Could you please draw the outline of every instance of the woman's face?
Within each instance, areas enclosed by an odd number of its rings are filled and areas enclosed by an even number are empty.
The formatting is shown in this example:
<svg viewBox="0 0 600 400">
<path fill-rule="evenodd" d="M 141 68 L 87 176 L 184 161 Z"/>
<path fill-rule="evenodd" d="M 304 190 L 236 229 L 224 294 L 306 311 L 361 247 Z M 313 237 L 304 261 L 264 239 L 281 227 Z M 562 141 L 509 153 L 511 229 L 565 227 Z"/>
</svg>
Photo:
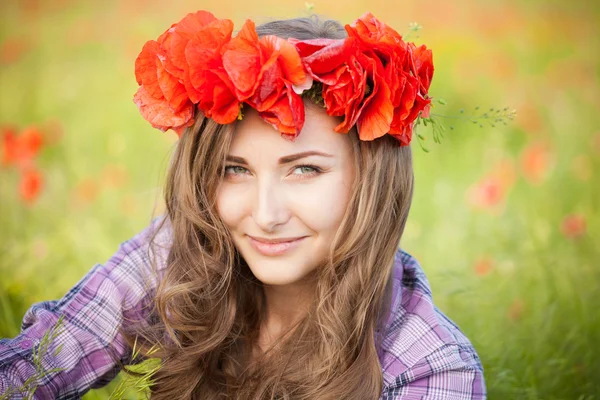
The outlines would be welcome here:
<svg viewBox="0 0 600 400">
<path fill-rule="evenodd" d="M 336 133 L 333 129 L 340 121 L 311 105 L 307 105 L 305 124 L 300 134 L 294 142 L 284 139 L 252 109 L 246 111 L 243 120 L 237 124 L 225 169 L 225 176 L 218 190 L 217 203 L 219 214 L 231 231 L 236 247 L 258 280 L 269 285 L 286 285 L 295 283 L 308 276 L 327 256 L 334 236 L 341 221 L 350 198 L 355 171 L 352 139 L 349 135 Z M 284 240 L 274 244 L 265 242 Z"/>
</svg>

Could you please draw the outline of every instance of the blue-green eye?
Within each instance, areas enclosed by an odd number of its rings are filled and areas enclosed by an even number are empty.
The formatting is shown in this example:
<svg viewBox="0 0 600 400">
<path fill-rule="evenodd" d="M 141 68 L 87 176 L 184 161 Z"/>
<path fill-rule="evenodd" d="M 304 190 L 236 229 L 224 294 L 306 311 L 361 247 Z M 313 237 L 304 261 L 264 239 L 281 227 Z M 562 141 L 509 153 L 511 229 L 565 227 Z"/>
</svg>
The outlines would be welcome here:
<svg viewBox="0 0 600 400">
<path fill-rule="evenodd" d="M 294 171 L 299 170 L 303 170 L 303 172 L 299 173 L 294 173 L 294 175 L 303 175 L 316 173 L 320 172 L 319 168 L 311 165 L 302 165 L 295 167 Z"/>
<path fill-rule="evenodd" d="M 244 171 L 247 171 L 246 168 L 239 166 L 227 166 L 224 168 L 224 172 L 226 176 L 230 170 L 232 173 L 237 175 L 239 173 L 244 173 Z"/>
<path fill-rule="evenodd" d="M 315 169 L 314 168 L 307 165 L 303 165 L 298 167 L 297 167 L 294 169 L 294 173 L 298 175 L 295 171 L 301 171 L 299 174 L 308 174 L 315 171 Z"/>
</svg>

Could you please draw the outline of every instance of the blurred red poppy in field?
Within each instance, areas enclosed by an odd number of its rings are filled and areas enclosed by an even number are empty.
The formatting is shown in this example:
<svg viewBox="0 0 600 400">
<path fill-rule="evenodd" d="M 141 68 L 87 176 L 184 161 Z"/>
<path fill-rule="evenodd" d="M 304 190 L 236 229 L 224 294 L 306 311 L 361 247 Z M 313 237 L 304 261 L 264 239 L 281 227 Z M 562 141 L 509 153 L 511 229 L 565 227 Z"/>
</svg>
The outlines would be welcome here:
<svg viewBox="0 0 600 400">
<path fill-rule="evenodd" d="M 35 165 L 35 159 L 44 144 L 43 134 L 35 127 L 28 127 L 17 135 L 16 130 L 11 127 L 5 127 L 0 129 L 2 148 L 2 165 L 8 167 L 14 167 L 19 171 L 20 177 L 18 188 L 19 195 L 25 204 L 31 205 L 39 196 L 43 187 L 43 179 L 42 175 Z"/>
<path fill-rule="evenodd" d="M 40 0 L 22 0 L 20 6 L 24 13 L 29 16 L 33 16 L 37 15 L 40 10 Z"/>
<path fill-rule="evenodd" d="M 27 204 L 32 204 L 38 197 L 42 189 L 43 185 L 43 179 L 41 173 L 37 169 L 33 168 L 28 168 L 21 173 L 21 177 L 19 185 L 19 193 L 22 200 Z"/>
<path fill-rule="evenodd" d="M 531 183 L 537 185 L 541 184 L 547 177 L 553 163 L 553 157 L 548 145 L 542 142 L 529 143 L 523 150 L 520 159 L 522 172 L 525 178 Z"/>
<path fill-rule="evenodd" d="M 126 168 L 122 165 L 118 165 L 110 164 L 105 167 L 102 172 L 101 177 L 101 181 L 103 186 L 118 188 L 123 186 L 128 182 L 129 176 Z"/>
<path fill-rule="evenodd" d="M 0 44 L 0 65 L 6 65 L 17 62 L 31 47 L 30 41 L 24 38 L 13 37 L 5 40 Z"/>
<path fill-rule="evenodd" d="M 586 220 L 584 216 L 580 214 L 570 214 L 565 217 L 562 221 L 561 226 L 561 231 L 564 236 L 569 239 L 575 239 L 582 236 L 586 233 L 587 227 Z"/>
<path fill-rule="evenodd" d="M 493 262 L 490 258 L 486 257 L 482 257 L 478 259 L 474 263 L 473 267 L 476 274 L 476 275 L 481 276 L 487 275 L 488 273 L 492 271 L 494 266 Z"/>
<path fill-rule="evenodd" d="M 518 298 L 516 298 L 509 307 L 507 314 L 508 318 L 512 320 L 513 321 L 517 321 L 521 319 L 525 311 L 525 305 L 524 301 Z"/>
<path fill-rule="evenodd" d="M 471 188 L 469 198 L 472 204 L 483 208 L 487 208 L 495 206 L 501 202 L 504 198 L 505 192 L 502 183 L 497 177 L 489 176 L 481 180 L 481 181 Z"/>
<path fill-rule="evenodd" d="M 498 215 L 503 210 L 500 206 L 504 204 L 507 195 L 515 180 L 515 172 L 514 161 L 507 159 L 500 162 L 485 176 L 481 180 L 470 187 L 467 191 L 467 201 L 474 207 L 490 211 Z"/>
<path fill-rule="evenodd" d="M 519 111 L 519 115 L 515 122 L 519 127 L 523 129 L 527 134 L 538 134 L 542 129 L 543 125 L 543 121 L 538 108 L 533 105 L 529 102 L 525 102 L 517 107 Z"/>
<path fill-rule="evenodd" d="M 74 200 L 75 204 L 79 206 L 86 205 L 94 201 L 97 197 L 99 193 L 99 185 L 94 179 L 90 178 L 85 178 L 75 185 L 72 195 L 72 199 Z"/>
<path fill-rule="evenodd" d="M 2 130 L 2 142 L 3 146 L 2 157 L 2 164 L 6 166 L 13 165 L 19 168 L 25 168 L 32 165 L 34 159 L 40 150 L 43 144 L 43 137 L 40 131 L 33 127 L 27 128 L 18 136 L 13 128 L 7 127 Z"/>
</svg>

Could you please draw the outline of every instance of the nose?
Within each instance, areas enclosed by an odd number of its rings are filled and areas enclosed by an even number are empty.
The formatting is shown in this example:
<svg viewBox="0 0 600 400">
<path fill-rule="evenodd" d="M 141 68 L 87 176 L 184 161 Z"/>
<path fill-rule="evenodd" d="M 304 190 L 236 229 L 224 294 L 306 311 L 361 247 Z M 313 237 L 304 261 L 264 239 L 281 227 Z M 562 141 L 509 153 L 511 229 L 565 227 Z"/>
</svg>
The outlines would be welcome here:
<svg viewBox="0 0 600 400">
<path fill-rule="evenodd" d="M 274 232 L 278 226 L 285 224 L 291 216 L 291 213 L 288 206 L 285 192 L 281 186 L 269 179 L 264 179 L 257 182 L 252 211 L 252 217 L 261 230 L 270 233 Z"/>
</svg>

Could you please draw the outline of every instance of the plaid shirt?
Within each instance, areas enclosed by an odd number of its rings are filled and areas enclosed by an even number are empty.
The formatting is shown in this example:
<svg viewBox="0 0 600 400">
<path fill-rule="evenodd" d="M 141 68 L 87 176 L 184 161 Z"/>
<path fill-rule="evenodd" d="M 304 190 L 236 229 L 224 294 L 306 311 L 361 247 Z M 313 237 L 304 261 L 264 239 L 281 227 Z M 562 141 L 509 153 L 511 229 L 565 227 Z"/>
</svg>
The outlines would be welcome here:
<svg viewBox="0 0 600 400">
<path fill-rule="evenodd" d="M 62 370 L 45 375 L 38 383 L 35 399 L 76 399 L 92 388 L 103 387 L 119 373 L 115 357 L 125 363 L 130 362 L 131 350 L 124 342 L 117 329 L 129 320 L 144 318 L 143 310 L 150 300 L 152 289 L 156 284 L 150 272 L 149 235 L 159 222 L 159 216 L 145 229 L 131 239 L 121 244 L 118 250 L 104 265 L 96 264 L 62 299 L 33 304 L 24 316 L 20 333 L 16 338 L 0 340 L 0 394 L 6 393 L 10 387 L 21 387 L 27 378 L 35 375 L 34 352 L 45 333 L 55 325 L 59 316 L 64 315 L 63 329 L 51 343 L 41 360 L 42 367 L 48 371 L 57 367 Z M 486 399 L 486 392 L 482 366 L 475 349 L 459 328 L 434 306 L 428 280 L 417 261 L 409 254 L 399 249 L 394 263 L 392 307 L 387 323 L 380 355 L 384 381 L 381 400 L 404 399 Z M 160 265 L 164 265 L 168 253 L 169 225 L 165 224 L 166 229 L 160 231 L 156 242 L 166 244 L 154 250 Z M 23 398 L 17 392 L 12 398 Z"/>
</svg>

